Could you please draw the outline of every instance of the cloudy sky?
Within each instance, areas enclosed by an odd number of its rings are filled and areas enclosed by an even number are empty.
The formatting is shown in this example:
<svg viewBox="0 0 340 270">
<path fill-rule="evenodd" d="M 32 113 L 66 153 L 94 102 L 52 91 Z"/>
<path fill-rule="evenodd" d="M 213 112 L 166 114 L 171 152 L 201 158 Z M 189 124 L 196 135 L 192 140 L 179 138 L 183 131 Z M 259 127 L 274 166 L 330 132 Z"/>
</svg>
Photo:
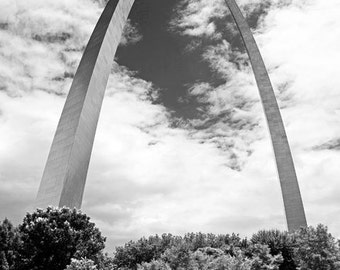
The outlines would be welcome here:
<svg viewBox="0 0 340 270">
<path fill-rule="evenodd" d="M 90 215 L 107 238 L 108 249 L 132 239 L 165 232 L 180 234 L 187 232 L 238 233 L 248 236 L 260 229 L 286 228 L 282 198 L 270 140 L 258 93 L 244 48 L 223 0 L 138 0 L 133 9 L 114 62 L 98 126 L 83 202 L 83 211 Z M 105 0 L 0 0 L 0 219 L 7 217 L 16 224 L 21 221 L 26 211 L 31 211 L 56 126 L 71 82 L 87 41 L 105 4 Z M 340 4 L 338 0 L 237 0 L 252 28 L 271 77 L 281 109 L 292 151 L 309 224 L 325 223 L 335 236 L 340 236 L 340 86 Z"/>
</svg>

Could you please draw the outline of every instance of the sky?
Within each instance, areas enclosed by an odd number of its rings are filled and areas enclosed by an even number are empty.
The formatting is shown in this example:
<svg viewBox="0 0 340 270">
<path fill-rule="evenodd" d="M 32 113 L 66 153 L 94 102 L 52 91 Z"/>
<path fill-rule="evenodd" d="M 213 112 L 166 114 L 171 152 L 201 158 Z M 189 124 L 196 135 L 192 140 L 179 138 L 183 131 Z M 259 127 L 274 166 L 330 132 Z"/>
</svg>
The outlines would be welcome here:
<svg viewBox="0 0 340 270">
<path fill-rule="evenodd" d="M 286 229 L 284 210 L 271 142 L 252 71 L 240 37 L 223 0 L 138 0 L 133 7 L 113 64 L 99 121 L 86 185 L 82 209 L 97 225 L 107 239 L 107 250 L 111 251 L 117 246 L 144 236 L 166 233 L 181 235 L 187 232 L 224 233 L 235 232 L 248 237 L 260 229 Z M 53 137 L 70 85 L 83 51 L 105 4 L 105 0 L 0 0 L 0 219 L 8 218 L 15 224 L 19 224 L 27 211 L 31 212 Z M 335 237 L 340 237 L 340 165 L 340 78 L 339 74 L 340 50 L 340 3 L 336 0 L 237 0 L 252 29 L 271 78 L 281 110 L 292 152 L 309 225 L 326 224 Z"/>
</svg>

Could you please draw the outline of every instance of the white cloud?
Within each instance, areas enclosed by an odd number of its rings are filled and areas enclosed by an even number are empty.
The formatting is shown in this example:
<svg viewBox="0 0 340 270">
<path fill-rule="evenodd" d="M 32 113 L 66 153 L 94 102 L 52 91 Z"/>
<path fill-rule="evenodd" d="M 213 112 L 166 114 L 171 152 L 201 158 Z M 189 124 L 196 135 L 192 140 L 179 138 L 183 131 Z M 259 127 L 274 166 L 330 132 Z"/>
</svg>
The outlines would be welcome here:
<svg viewBox="0 0 340 270">
<path fill-rule="evenodd" d="M 224 18 L 226 11 L 226 7 L 223 0 L 214 1 L 204 0 L 186 0 L 184 1 L 180 1 L 176 9 L 177 14 L 174 17 L 171 24 L 174 29 L 178 29 L 182 30 L 184 35 L 195 36 L 212 36 L 217 39 L 220 35 L 216 35 L 216 24 L 211 20 L 214 18 Z"/>
</svg>

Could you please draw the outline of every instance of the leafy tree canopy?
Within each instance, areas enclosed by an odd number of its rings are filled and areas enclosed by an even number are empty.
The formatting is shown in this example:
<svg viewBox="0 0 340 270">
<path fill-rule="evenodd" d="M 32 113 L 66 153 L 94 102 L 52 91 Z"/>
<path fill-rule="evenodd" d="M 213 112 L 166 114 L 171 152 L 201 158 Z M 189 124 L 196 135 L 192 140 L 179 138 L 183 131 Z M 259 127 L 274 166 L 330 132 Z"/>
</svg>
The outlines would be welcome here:
<svg viewBox="0 0 340 270">
<path fill-rule="evenodd" d="M 45 210 L 39 209 L 32 214 L 27 213 L 21 225 L 19 225 L 19 231 L 22 244 L 19 249 L 20 259 L 18 263 L 18 269 L 55 270 L 62 270 L 69 264 L 72 258 L 80 259 L 87 258 L 95 260 L 97 255 L 104 247 L 105 238 L 102 237 L 100 232 L 85 214 L 78 210 L 66 208 L 55 208 L 49 207 Z"/>
<path fill-rule="evenodd" d="M 117 247 L 112 257 L 103 253 L 105 239 L 100 232 L 85 214 L 75 209 L 49 207 L 45 210 L 39 209 L 31 214 L 27 213 L 22 223 L 16 228 L 6 218 L 0 225 L 0 270 L 165 270 L 289 270 L 340 270 L 340 253 L 339 242 L 328 231 L 326 226 L 321 225 L 314 227 L 302 228 L 293 233 L 283 232 L 276 230 L 260 231 L 253 235 L 250 240 L 241 238 L 236 234 L 219 235 L 199 233 L 189 233 L 183 236 L 174 236 L 170 234 L 156 235 L 129 242 L 123 246 Z"/>
<path fill-rule="evenodd" d="M 294 248 L 294 258 L 300 270 L 318 269 L 319 270 L 333 270 L 340 269 L 340 255 L 339 242 L 335 240 L 333 236 L 329 233 L 327 227 L 323 225 L 319 225 L 315 228 L 311 227 L 306 228 L 302 228 L 293 235 L 296 240 L 296 244 Z"/>
</svg>

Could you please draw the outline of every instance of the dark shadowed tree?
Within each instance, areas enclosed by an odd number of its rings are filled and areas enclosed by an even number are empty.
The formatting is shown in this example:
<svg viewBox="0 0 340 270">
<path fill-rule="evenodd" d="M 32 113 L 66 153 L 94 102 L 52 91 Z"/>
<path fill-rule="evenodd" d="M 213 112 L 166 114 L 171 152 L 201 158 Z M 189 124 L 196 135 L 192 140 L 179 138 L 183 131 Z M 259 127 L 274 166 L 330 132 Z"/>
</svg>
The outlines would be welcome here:
<svg viewBox="0 0 340 270">
<path fill-rule="evenodd" d="M 5 219 L 0 225 L 0 268 L 1 270 L 8 269 L 15 269 L 14 266 L 15 261 L 17 257 L 17 251 L 19 243 L 19 239 L 17 230 L 13 227 L 12 223 L 7 219 Z"/>
</svg>

